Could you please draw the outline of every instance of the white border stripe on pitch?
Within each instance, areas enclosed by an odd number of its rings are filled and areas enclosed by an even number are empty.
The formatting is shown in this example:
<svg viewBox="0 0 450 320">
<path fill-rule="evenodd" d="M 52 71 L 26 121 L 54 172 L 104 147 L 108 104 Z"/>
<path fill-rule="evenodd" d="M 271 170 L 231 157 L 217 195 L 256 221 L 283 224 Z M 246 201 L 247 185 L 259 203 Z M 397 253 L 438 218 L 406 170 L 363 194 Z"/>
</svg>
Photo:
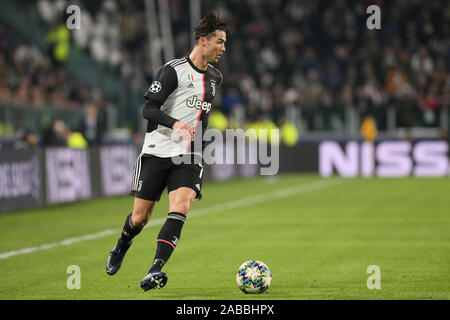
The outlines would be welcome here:
<svg viewBox="0 0 450 320">
<path fill-rule="evenodd" d="M 233 209 L 263 202 L 275 199 L 285 198 L 294 195 L 326 188 L 336 185 L 343 180 L 319 180 L 310 183 L 283 189 L 274 192 L 261 194 L 247 197 L 203 208 L 192 210 L 189 214 L 189 218 Z M 19 255 L 27 254 L 39 251 L 46 250 L 62 246 L 72 245 L 72 244 L 85 241 L 101 238 L 112 235 L 119 235 L 121 231 L 120 229 L 108 229 L 103 231 L 78 237 L 70 238 L 61 241 L 28 248 L 0 253 L 0 259 L 4 259 Z M 150 222 L 146 227 L 151 227 L 161 225 L 166 221 L 166 217 L 152 220 Z"/>
</svg>

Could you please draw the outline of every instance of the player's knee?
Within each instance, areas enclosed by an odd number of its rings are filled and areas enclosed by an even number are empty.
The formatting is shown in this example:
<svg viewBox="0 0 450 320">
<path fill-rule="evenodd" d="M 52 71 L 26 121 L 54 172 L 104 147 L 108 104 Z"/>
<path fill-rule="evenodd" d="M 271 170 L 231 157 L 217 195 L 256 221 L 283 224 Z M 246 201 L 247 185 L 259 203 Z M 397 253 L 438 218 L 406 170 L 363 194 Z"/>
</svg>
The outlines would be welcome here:
<svg viewBox="0 0 450 320">
<path fill-rule="evenodd" d="M 131 223 L 135 226 L 144 226 L 148 221 L 150 217 L 153 210 L 154 204 L 154 202 L 150 201 L 146 201 L 138 199 L 136 199 L 135 202 L 133 210 L 131 219 Z"/>
<path fill-rule="evenodd" d="M 145 212 L 144 213 L 140 212 L 133 212 L 131 219 L 131 224 L 132 222 L 133 226 L 139 227 L 142 226 L 146 224 L 148 220 L 148 218 Z"/>
<path fill-rule="evenodd" d="M 146 208 L 141 208 L 143 209 L 138 209 L 133 211 L 131 219 L 132 224 L 135 226 L 142 226 L 146 225 L 149 219 L 152 211 Z"/>
<path fill-rule="evenodd" d="M 184 200 L 178 200 L 171 204 L 170 207 L 170 211 L 173 212 L 177 212 L 187 215 L 191 205 L 191 201 L 187 199 L 182 199 Z"/>
</svg>

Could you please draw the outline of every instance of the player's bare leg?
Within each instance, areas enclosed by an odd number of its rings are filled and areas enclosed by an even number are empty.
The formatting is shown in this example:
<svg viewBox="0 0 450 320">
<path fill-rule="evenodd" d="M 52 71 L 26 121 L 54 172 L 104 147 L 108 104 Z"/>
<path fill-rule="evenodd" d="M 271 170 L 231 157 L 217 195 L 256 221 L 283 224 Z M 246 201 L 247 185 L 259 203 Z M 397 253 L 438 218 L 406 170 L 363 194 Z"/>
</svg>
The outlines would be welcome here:
<svg viewBox="0 0 450 320">
<path fill-rule="evenodd" d="M 148 221 L 153 211 L 155 205 L 155 201 L 145 200 L 146 199 L 135 198 L 134 205 L 132 213 L 127 216 L 121 235 L 114 249 L 111 251 L 106 264 L 106 272 L 110 275 L 114 275 L 120 268 L 125 255 L 132 243 L 132 239 L 139 234 Z"/>
<path fill-rule="evenodd" d="M 131 219 L 132 224 L 135 226 L 145 226 L 148 221 L 150 218 L 153 211 L 155 205 L 155 201 L 152 201 L 139 198 L 135 198 L 132 214 Z"/>
<path fill-rule="evenodd" d="M 182 187 L 169 192 L 169 213 L 165 223 L 158 234 L 156 251 L 152 267 L 150 269 L 147 276 L 141 281 L 140 286 L 145 291 L 155 288 L 158 289 L 162 288 L 167 282 L 167 274 L 161 271 L 162 268 L 168 260 L 178 243 L 185 220 L 191 205 L 196 196 L 196 192 L 190 188 L 186 187 Z"/>
<path fill-rule="evenodd" d="M 170 192 L 168 196 L 169 196 L 169 212 L 177 212 L 181 213 L 186 216 L 187 216 L 189 210 L 196 196 L 196 192 L 192 189 L 187 187 L 182 187 L 177 189 Z"/>
</svg>

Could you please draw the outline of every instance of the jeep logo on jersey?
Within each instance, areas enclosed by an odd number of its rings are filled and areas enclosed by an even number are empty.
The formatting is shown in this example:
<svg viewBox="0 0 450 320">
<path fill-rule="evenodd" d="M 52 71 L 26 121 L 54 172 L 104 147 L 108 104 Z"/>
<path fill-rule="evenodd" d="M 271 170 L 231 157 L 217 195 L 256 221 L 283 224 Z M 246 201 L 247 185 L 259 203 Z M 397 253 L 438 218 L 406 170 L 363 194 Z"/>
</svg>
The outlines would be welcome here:
<svg viewBox="0 0 450 320">
<path fill-rule="evenodd" d="M 202 102 L 197 96 L 193 96 L 188 100 L 186 101 L 186 105 L 191 108 L 201 109 L 205 111 L 206 111 L 207 114 L 210 111 L 211 107 L 211 103 L 206 102 Z"/>
</svg>

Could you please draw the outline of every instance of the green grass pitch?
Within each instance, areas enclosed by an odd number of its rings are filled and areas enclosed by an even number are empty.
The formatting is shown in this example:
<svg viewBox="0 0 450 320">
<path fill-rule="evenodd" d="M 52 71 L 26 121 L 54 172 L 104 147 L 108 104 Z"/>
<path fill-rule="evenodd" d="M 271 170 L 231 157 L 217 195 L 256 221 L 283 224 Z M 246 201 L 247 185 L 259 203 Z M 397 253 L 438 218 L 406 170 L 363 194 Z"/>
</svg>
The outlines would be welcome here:
<svg viewBox="0 0 450 320">
<path fill-rule="evenodd" d="M 270 179 L 263 177 L 225 182 L 205 183 L 203 191 L 204 199 L 193 204 L 182 233 L 179 245 L 163 270 L 170 276 L 165 289 L 143 292 L 138 284 L 145 275 L 153 259 L 157 235 L 168 210 L 168 202 L 166 193 L 157 205 L 148 225 L 134 241 L 119 272 L 114 277 L 105 273 L 105 262 L 118 237 L 125 218 L 132 206 L 133 197 L 109 198 L 55 206 L 42 209 L 0 214 L 0 299 L 212 299 L 216 300 L 247 299 L 450 299 L 450 178 L 363 179 L 321 178 L 314 175 L 296 175 L 292 174 Z M 259 295 L 246 295 L 237 288 L 235 275 L 241 263 L 250 259 L 260 259 L 268 265 L 273 275 L 272 284 L 267 293 Z M 69 265 L 78 265 L 81 273 L 81 289 L 68 290 L 66 283 L 71 275 L 66 272 Z M 366 269 L 372 265 L 380 266 L 381 288 L 369 290 L 366 284 L 369 276 Z M 105 234 L 90 239 L 78 237 L 96 234 L 106 230 Z M 35 251 L 26 252 L 26 248 L 39 248 Z M 17 253 L 6 258 L 5 253 L 13 252 Z M 60 242 L 67 239 L 79 239 L 71 242 Z"/>
</svg>

